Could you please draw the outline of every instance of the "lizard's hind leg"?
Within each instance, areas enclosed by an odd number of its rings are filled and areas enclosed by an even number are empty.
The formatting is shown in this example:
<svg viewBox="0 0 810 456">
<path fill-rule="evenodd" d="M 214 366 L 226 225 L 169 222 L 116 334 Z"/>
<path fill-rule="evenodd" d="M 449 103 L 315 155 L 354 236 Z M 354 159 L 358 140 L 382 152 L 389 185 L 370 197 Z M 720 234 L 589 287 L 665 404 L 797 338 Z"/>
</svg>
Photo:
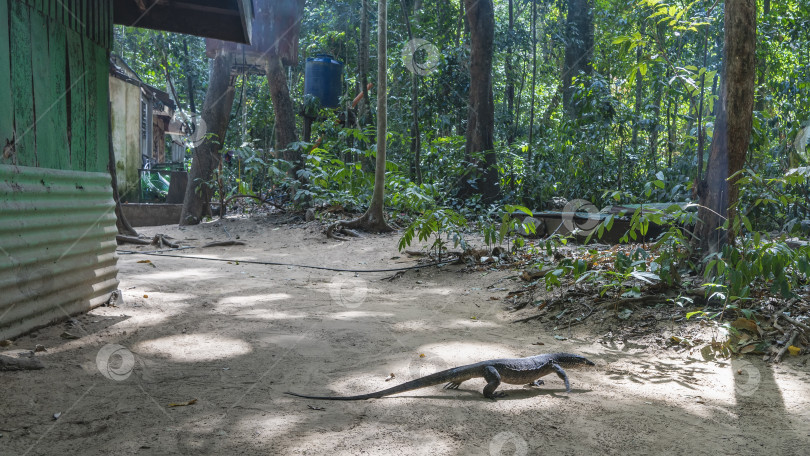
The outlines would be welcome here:
<svg viewBox="0 0 810 456">
<path fill-rule="evenodd" d="M 496 368 L 492 366 L 488 366 L 485 370 L 483 375 L 485 380 L 487 381 L 487 385 L 483 388 L 483 396 L 489 399 L 493 399 L 506 396 L 506 393 L 503 392 L 495 393 L 495 391 L 501 383 L 501 377 L 499 373 Z"/>
</svg>

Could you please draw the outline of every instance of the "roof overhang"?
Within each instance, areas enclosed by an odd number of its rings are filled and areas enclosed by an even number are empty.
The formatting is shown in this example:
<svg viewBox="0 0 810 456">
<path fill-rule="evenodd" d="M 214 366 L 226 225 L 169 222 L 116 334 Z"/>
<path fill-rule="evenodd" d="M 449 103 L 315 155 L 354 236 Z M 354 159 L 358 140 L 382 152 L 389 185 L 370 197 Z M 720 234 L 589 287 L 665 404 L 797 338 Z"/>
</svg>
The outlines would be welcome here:
<svg viewBox="0 0 810 456">
<path fill-rule="evenodd" d="M 114 0 L 113 17 L 115 24 L 187 34 L 241 43 L 250 44 L 254 14 L 252 0 Z"/>
</svg>

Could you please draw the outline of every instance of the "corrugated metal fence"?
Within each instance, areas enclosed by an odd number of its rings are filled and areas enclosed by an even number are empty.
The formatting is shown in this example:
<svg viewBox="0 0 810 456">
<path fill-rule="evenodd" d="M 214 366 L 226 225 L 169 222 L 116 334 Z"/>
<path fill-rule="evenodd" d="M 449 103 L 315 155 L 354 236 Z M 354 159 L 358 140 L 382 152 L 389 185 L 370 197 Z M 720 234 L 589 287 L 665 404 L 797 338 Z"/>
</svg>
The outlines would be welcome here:
<svg viewBox="0 0 810 456">
<path fill-rule="evenodd" d="M 0 63 L 0 96 L 0 200 L 0 340 L 14 337 L 36 328 L 103 303 L 117 287 L 115 248 L 116 229 L 110 176 L 107 170 L 109 160 L 108 51 L 112 35 L 112 9 L 109 0 L 0 0 Z"/>
<path fill-rule="evenodd" d="M 117 287 L 115 247 L 115 217 L 109 175 L 101 173 L 80 173 L 36 168 L 0 166 L 0 239 L 4 240 L 0 248 L 0 340 L 102 304 Z"/>
</svg>

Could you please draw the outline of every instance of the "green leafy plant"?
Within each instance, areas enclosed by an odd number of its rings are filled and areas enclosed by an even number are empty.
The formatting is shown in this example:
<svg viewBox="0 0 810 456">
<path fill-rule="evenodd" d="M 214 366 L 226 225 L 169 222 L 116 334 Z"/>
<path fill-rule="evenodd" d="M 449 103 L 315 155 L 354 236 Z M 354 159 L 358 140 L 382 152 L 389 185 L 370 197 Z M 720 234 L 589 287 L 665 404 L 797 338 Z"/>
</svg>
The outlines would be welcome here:
<svg viewBox="0 0 810 456">
<path fill-rule="evenodd" d="M 467 221 L 463 216 L 448 208 L 434 208 L 426 211 L 414 220 L 405 230 L 398 245 L 400 251 L 410 246 L 415 236 L 420 241 L 432 241 L 430 248 L 435 250 L 440 262 L 442 253 L 446 248 L 447 244 L 446 240 L 452 240 L 454 248 L 461 245 L 463 249 L 468 248 L 463 235 L 463 230 L 467 225 Z"/>
</svg>

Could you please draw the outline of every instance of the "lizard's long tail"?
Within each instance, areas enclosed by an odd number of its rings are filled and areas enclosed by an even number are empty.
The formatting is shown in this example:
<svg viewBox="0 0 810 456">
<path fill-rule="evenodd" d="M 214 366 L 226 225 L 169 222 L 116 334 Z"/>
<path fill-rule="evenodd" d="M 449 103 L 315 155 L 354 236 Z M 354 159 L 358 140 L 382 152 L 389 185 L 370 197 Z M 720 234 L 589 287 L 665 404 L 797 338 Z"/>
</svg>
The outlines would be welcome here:
<svg viewBox="0 0 810 456">
<path fill-rule="evenodd" d="M 285 394 L 308 399 L 349 401 L 358 400 L 365 400 L 374 398 L 378 398 L 399 393 L 450 382 L 458 379 L 460 368 L 454 368 L 438 372 L 383 390 L 366 394 L 350 396 L 314 396 L 299 394 L 291 392 L 285 392 Z"/>
</svg>

